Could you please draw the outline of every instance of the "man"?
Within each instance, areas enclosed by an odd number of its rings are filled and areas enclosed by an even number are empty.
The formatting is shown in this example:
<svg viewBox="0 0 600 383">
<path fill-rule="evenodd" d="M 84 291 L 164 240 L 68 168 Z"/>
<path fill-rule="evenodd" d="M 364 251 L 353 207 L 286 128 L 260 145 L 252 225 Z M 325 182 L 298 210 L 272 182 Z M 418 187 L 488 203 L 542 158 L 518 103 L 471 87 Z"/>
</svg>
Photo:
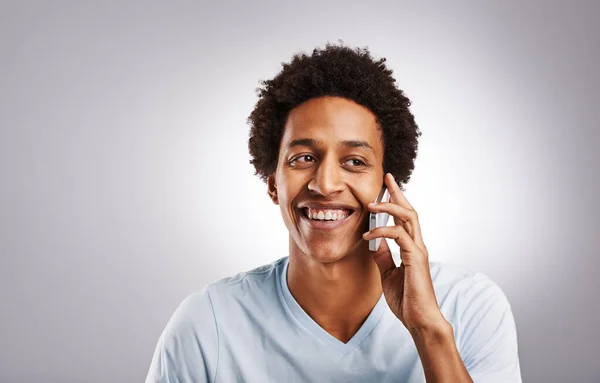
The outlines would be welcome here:
<svg viewBox="0 0 600 383">
<path fill-rule="evenodd" d="M 279 206 L 289 234 L 289 255 L 269 264 L 211 284 L 185 298 L 161 334 L 145 382 L 521 382 L 516 329 L 509 302 L 500 288 L 485 275 L 445 264 L 429 261 L 417 214 L 398 185 L 408 182 L 414 166 L 420 132 L 409 109 L 410 101 L 396 86 L 384 59 L 375 62 L 368 51 L 327 44 L 325 50 L 315 49 L 311 56 L 297 54 L 274 79 L 262 82 L 257 105 L 249 118 L 251 129 L 249 147 L 256 173 L 266 182 L 269 196 Z M 370 212 L 388 212 L 393 218 L 393 225 L 367 232 Z M 369 251 L 368 240 L 388 237 L 396 243 L 391 250 L 384 239 L 376 252 Z M 385 185 L 392 195 L 389 203 L 371 204 Z M 401 265 L 397 267 L 391 255 L 400 253 Z"/>
</svg>

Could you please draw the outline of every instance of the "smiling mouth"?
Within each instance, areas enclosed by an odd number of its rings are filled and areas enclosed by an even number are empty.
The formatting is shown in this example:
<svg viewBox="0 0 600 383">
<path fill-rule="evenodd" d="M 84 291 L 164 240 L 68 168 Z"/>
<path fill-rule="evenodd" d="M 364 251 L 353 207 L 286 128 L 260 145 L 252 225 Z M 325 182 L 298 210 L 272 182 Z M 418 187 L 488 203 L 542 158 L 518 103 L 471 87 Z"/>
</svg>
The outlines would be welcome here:
<svg viewBox="0 0 600 383">
<path fill-rule="evenodd" d="M 310 228 L 321 230 L 329 230 L 337 228 L 348 222 L 355 212 L 354 210 L 347 210 L 343 212 L 343 214 L 337 214 L 334 217 L 333 213 L 325 215 L 320 213 L 315 216 L 318 218 L 310 218 L 308 214 L 310 210 L 307 208 L 300 209 L 300 214 L 302 221 L 307 223 Z M 340 219 L 340 215 L 343 217 Z"/>
<path fill-rule="evenodd" d="M 309 219 L 323 221 L 331 221 L 340 220 L 352 214 L 354 211 L 350 209 L 325 209 L 319 210 L 315 209 L 311 209 L 306 207 L 300 209 L 305 217 Z"/>
</svg>

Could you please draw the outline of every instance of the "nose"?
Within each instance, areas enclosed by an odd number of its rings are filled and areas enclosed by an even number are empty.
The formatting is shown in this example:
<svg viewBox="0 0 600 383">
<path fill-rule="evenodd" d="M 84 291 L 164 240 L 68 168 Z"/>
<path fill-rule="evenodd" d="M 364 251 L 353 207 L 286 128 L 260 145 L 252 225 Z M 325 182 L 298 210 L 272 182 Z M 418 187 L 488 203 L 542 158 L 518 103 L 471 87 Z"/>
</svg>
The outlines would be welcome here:
<svg viewBox="0 0 600 383">
<path fill-rule="evenodd" d="M 328 196 L 344 189 L 343 175 L 342 171 L 335 155 L 325 156 L 322 162 L 319 163 L 314 177 L 308 185 L 309 190 L 324 196 Z"/>
</svg>

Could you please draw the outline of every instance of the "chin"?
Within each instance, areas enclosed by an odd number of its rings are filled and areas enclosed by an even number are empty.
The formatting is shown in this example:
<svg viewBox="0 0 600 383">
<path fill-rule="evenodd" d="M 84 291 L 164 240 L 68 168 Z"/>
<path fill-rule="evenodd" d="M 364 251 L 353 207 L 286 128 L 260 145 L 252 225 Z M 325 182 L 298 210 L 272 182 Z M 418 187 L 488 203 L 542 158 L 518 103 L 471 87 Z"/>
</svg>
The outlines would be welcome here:
<svg viewBox="0 0 600 383">
<path fill-rule="evenodd" d="M 310 246 L 309 244 L 307 255 L 315 261 L 322 263 L 329 263 L 336 262 L 340 260 L 346 256 L 350 251 L 350 249 L 345 249 L 341 246 Z"/>
</svg>

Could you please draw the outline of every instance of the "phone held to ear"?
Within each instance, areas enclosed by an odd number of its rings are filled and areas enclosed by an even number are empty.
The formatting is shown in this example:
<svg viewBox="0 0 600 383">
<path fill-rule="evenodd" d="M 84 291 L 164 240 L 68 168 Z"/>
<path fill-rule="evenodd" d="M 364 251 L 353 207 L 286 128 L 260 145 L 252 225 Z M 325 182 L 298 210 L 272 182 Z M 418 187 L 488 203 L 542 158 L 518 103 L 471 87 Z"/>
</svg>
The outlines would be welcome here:
<svg viewBox="0 0 600 383">
<path fill-rule="evenodd" d="M 376 228 L 386 226 L 390 216 L 387 212 L 373 213 L 371 211 L 369 219 L 369 232 Z M 388 190 L 386 186 L 384 185 L 377 198 L 375 202 L 378 203 L 385 202 L 389 202 L 390 195 Z M 383 238 L 376 238 L 369 241 L 369 250 L 373 251 L 377 251 Z"/>
</svg>

